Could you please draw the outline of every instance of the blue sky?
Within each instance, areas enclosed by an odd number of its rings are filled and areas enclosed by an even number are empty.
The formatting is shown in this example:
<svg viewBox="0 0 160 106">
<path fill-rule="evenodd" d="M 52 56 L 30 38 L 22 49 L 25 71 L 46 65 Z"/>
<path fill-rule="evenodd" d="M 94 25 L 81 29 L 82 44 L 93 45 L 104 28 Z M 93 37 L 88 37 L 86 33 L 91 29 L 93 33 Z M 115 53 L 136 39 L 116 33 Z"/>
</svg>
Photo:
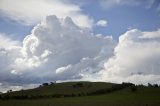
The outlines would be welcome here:
<svg viewBox="0 0 160 106">
<path fill-rule="evenodd" d="M 27 26 L 17 22 L 6 17 L 2 17 L 1 15 L 0 20 L 0 32 L 3 33 L 4 33 L 16 40 L 23 40 L 23 39 L 26 35 L 30 34 L 31 30 L 32 30 L 33 26 Z"/>
<path fill-rule="evenodd" d="M 108 26 L 104 28 L 98 27 L 94 28 L 94 31 L 97 33 L 102 33 L 106 35 L 111 35 L 115 38 L 119 37 L 120 35 L 121 34 L 125 32 L 130 28 L 137 28 L 143 31 L 147 31 L 156 30 L 160 27 L 160 17 L 158 12 L 154 9 L 150 8 L 151 9 L 146 9 L 145 6 L 121 6 L 112 8 L 108 10 L 100 8 L 99 6 L 93 3 L 94 4 L 91 4 L 85 8 L 87 14 L 88 14 L 93 17 L 94 17 L 95 20 L 104 19 L 108 21 Z M 97 7 L 95 7 L 91 5 L 95 5 Z M 90 7 L 92 8 L 89 8 Z"/>
<path fill-rule="evenodd" d="M 135 5 L 126 3 L 125 5 L 126 0 L 119 0 L 125 4 L 112 3 L 112 6 L 105 8 L 105 7 L 101 5 L 99 1 L 95 0 L 96 1 L 90 0 L 86 2 L 83 0 L 74 0 L 76 1 L 70 0 L 70 4 L 71 3 L 78 5 L 81 9 L 83 13 L 89 17 L 91 17 L 94 21 L 95 22 L 102 19 L 107 21 L 108 23 L 106 27 L 104 27 L 94 26 L 92 30 L 95 34 L 111 35 L 113 38 L 118 39 L 118 37 L 129 29 L 137 28 L 143 31 L 148 31 L 157 30 L 160 26 L 160 10 L 158 10 L 159 4 L 159 0 L 154 0 L 154 2 L 150 3 L 147 2 L 152 0 L 139 0 L 141 1 L 135 0 L 136 3 L 138 1 L 139 4 Z M 14 39 L 18 39 L 22 40 L 26 35 L 30 34 L 31 30 L 36 23 L 32 25 L 25 25 L 16 21 L 13 19 L 1 13 L 0 18 L 0 32 L 8 34 L 9 36 L 13 36 Z M 132 3 L 134 1 L 132 0 L 128 0 Z M 106 7 L 109 5 L 107 3 Z M 150 7 L 146 6 L 150 5 Z M 103 0 L 101 1 L 106 1 L 104 0 Z"/>
</svg>

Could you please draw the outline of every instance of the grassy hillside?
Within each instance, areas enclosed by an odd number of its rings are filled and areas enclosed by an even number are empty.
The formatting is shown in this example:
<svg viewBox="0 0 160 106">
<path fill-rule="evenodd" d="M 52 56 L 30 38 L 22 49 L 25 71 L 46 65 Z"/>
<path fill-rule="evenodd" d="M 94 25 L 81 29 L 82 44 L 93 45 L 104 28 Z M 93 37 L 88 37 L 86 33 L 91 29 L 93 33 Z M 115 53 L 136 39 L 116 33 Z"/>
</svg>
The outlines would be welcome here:
<svg viewBox="0 0 160 106">
<path fill-rule="evenodd" d="M 27 99 L 16 99 L 0 100 L 0 106 L 48 106 L 160 106 L 160 88 L 158 87 L 150 87 L 138 86 L 136 87 L 137 91 L 132 91 L 131 86 L 130 87 L 126 87 L 122 89 L 116 90 L 111 91 L 113 92 L 107 92 L 103 94 L 93 95 L 88 96 L 84 95 L 71 97 L 49 98 L 45 98 Z M 82 85 L 78 83 L 76 82 L 68 82 L 66 83 L 59 83 L 54 85 L 44 86 L 39 88 L 23 91 L 24 94 L 31 95 L 37 95 L 41 94 L 46 95 L 50 95 L 51 93 L 56 94 L 56 93 L 69 94 L 73 93 L 78 94 L 83 92 L 84 94 L 88 92 L 99 91 L 99 90 L 110 89 L 117 84 L 108 83 L 96 82 L 79 82 L 83 84 Z M 11 95 L 21 95 L 21 91 L 17 92 L 13 92 L 9 94 Z M 78 87 L 76 87 L 77 85 L 78 84 Z"/>
<path fill-rule="evenodd" d="M 65 82 L 63 83 L 54 83 L 47 85 L 43 85 L 37 88 L 33 89 L 17 91 L 4 94 L 2 95 L 6 96 L 6 95 L 11 97 L 14 96 L 20 96 L 24 95 L 31 96 L 48 96 L 59 95 L 57 94 L 62 95 L 77 95 L 91 93 L 101 89 L 108 89 L 112 87 L 113 85 L 117 85 L 112 83 L 98 82 Z"/>
</svg>

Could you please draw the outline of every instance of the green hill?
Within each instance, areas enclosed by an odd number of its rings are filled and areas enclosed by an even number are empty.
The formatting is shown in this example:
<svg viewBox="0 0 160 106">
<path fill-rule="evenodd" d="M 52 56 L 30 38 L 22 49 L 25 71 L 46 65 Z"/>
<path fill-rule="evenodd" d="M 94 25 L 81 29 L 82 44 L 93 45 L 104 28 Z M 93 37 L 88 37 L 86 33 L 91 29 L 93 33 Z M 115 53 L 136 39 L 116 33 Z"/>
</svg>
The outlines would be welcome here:
<svg viewBox="0 0 160 106">
<path fill-rule="evenodd" d="M 1 95 L 0 104 L 0 106 L 160 106 L 160 87 L 152 87 L 140 86 L 136 86 L 133 84 L 129 83 L 117 84 L 101 82 L 64 82 L 66 83 L 46 84 L 40 87 L 33 89 L 19 91 L 7 93 Z M 9 97 L 7 98 L 2 98 L 4 97 Z"/>
<path fill-rule="evenodd" d="M 48 97 L 52 97 L 57 96 L 57 97 L 61 96 L 65 96 L 69 95 L 71 96 L 73 95 L 78 96 L 85 95 L 96 92 L 97 91 L 103 89 L 109 89 L 113 87 L 113 85 L 117 85 L 117 84 L 101 82 L 66 82 L 62 83 L 50 83 L 52 84 L 45 83 L 39 87 L 37 88 L 27 90 L 23 90 L 19 91 L 11 92 L 1 95 L 3 96 L 14 97 L 23 96 L 39 98 L 39 96 Z"/>
</svg>

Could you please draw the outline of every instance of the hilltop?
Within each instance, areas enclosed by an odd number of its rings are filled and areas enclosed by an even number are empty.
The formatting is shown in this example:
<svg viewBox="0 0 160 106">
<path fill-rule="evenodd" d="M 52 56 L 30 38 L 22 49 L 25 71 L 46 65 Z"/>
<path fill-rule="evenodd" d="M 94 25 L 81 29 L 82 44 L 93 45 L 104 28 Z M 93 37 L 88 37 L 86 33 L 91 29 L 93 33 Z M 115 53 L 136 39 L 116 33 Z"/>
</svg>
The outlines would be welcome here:
<svg viewBox="0 0 160 106">
<path fill-rule="evenodd" d="M 160 104 L 160 87 L 156 85 L 152 86 L 153 85 L 147 86 L 139 85 L 137 86 L 131 83 L 126 83 L 118 84 L 102 82 L 66 82 L 62 83 L 45 83 L 37 88 L 6 93 L 1 95 L 0 106 L 21 106 L 23 103 L 23 106 L 159 106 Z"/>
</svg>

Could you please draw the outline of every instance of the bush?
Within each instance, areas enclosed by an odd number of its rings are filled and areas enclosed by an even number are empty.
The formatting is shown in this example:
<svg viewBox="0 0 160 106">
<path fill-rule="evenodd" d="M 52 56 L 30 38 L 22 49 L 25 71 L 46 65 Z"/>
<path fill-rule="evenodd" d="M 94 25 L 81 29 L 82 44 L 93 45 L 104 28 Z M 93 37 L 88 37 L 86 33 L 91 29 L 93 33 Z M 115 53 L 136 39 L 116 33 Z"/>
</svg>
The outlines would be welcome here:
<svg viewBox="0 0 160 106">
<path fill-rule="evenodd" d="M 153 84 L 153 85 L 149 83 L 148 82 L 148 87 L 159 87 L 158 84 Z"/>
<path fill-rule="evenodd" d="M 137 87 L 135 86 L 131 86 L 131 91 L 133 92 L 137 91 Z"/>
</svg>

